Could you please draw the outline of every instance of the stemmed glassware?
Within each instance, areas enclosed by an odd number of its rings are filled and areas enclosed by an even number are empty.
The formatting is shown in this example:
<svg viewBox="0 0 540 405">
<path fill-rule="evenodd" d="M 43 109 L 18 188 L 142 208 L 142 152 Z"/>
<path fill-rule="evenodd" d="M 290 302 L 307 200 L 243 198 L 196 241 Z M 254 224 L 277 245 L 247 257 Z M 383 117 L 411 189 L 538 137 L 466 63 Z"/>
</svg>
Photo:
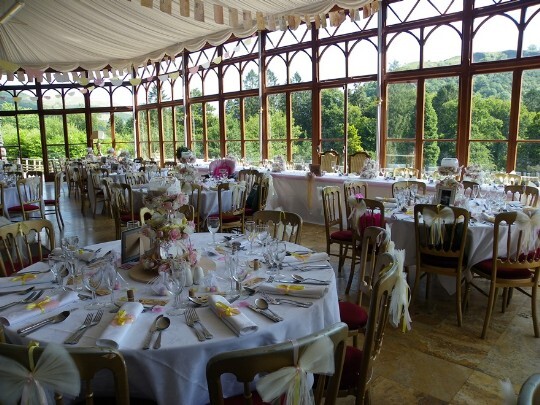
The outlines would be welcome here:
<svg viewBox="0 0 540 405">
<path fill-rule="evenodd" d="M 50 270 L 53 275 L 55 284 L 58 284 L 58 288 L 53 291 L 53 293 L 57 293 L 65 290 L 65 286 L 63 284 L 62 278 L 60 274 L 61 267 L 64 265 L 64 259 L 65 261 L 64 255 L 56 253 L 51 252 L 48 257 L 48 263 Z"/>
<path fill-rule="evenodd" d="M 471 197 L 474 199 L 478 198 L 480 191 L 480 186 L 476 184 L 475 184 L 472 186 Z"/>
<path fill-rule="evenodd" d="M 264 249 L 266 246 L 267 241 L 270 235 L 269 234 L 269 228 L 267 224 L 259 224 L 261 225 L 257 225 L 256 233 L 257 239 Z"/>
<path fill-rule="evenodd" d="M 76 236 L 63 237 L 61 244 L 63 253 L 66 266 L 68 268 L 72 281 L 74 290 L 80 290 L 83 288 L 80 284 L 80 270 L 77 265 L 78 260 L 75 256 L 79 243 L 79 238 L 75 235 Z"/>
<path fill-rule="evenodd" d="M 254 221 L 245 221 L 245 223 L 244 227 L 247 238 L 250 243 L 250 249 L 248 254 L 251 256 L 253 255 L 253 243 L 257 236 L 256 230 L 257 231 L 256 225 Z"/>
<path fill-rule="evenodd" d="M 212 242 L 208 244 L 215 247 L 217 244 L 215 240 L 215 233 L 219 230 L 220 226 L 220 221 L 219 217 L 208 217 L 207 222 L 207 226 L 208 230 L 212 235 Z"/>
<path fill-rule="evenodd" d="M 104 273 L 102 266 L 84 266 L 82 273 L 84 286 L 90 291 L 92 295 L 92 299 L 90 303 L 85 306 L 85 309 L 90 310 L 97 309 L 102 307 L 105 305 L 101 302 L 97 302 L 96 292 L 101 285 L 102 285 Z"/>
<path fill-rule="evenodd" d="M 281 241 L 277 241 L 275 245 L 273 252 L 274 260 L 276 264 L 277 268 L 276 272 L 276 276 L 279 276 L 280 271 L 282 268 L 282 263 L 286 255 L 286 243 Z"/>
<path fill-rule="evenodd" d="M 242 287 L 241 283 L 246 279 L 249 272 L 248 268 L 249 267 L 244 264 L 240 265 L 241 264 L 237 264 L 232 276 L 235 281 L 236 281 L 236 285 L 238 292 L 242 292 Z"/>
<path fill-rule="evenodd" d="M 172 308 L 167 311 L 167 315 L 175 316 L 184 314 L 186 305 L 180 298 L 185 286 L 186 280 L 187 263 L 185 261 L 173 260 L 167 274 L 165 285 L 168 291 L 172 293 L 174 297 L 174 302 Z"/>
<path fill-rule="evenodd" d="M 104 275 L 103 273 L 104 283 L 105 287 L 110 294 L 110 307 L 115 309 L 115 303 L 114 292 L 117 282 L 117 271 L 113 260 L 109 260 L 103 265 L 103 269 Z"/>
</svg>

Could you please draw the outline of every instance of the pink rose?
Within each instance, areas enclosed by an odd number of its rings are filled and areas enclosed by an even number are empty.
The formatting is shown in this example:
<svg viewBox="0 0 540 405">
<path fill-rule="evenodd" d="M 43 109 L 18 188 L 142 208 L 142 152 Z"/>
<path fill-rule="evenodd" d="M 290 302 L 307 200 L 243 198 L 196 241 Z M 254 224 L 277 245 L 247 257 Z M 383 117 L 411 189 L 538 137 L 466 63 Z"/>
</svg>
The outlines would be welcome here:
<svg viewBox="0 0 540 405">
<path fill-rule="evenodd" d="M 174 228 L 169 231 L 169 238 L 172 240 L 177 240 L 183 237 L 183 236 L 181 232 L 178 228 Z"/>
</svg>

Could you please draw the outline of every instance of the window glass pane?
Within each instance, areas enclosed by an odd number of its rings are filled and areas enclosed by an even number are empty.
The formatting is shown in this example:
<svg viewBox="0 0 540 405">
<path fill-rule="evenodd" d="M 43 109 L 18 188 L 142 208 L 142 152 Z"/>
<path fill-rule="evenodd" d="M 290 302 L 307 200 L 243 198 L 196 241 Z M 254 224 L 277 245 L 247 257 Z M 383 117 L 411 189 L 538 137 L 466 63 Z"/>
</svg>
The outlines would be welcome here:
<svg viewBox="0 0 540 405">
<path fill-rule="evenodd" d="M 17 95 L 20 100 L 17 104 L 17 110 L 37 110 L 37 98 L 35 95 L 35 93 L 29 90 L 24 90 L 17 93 Z"/>
<path fill-rule="evenodd" d="M 147 159 L 148 157 L 148 139 L 147 116 L 147 111 L 143 110 L 138 112 L 139 139 L 141 147 L 140 154 L 141 157 Z"/>
<path fill-rule="evenodd" d="M 190 96 L 193 97 L 201 96 L 203 94 L 202 91 L 202 83 L 201 78 L 199 74 L 193 74 L 188 76 L 190 77 L 189 81 L 189 86 Z"/>
<path fill-rule="evenodd" d="M 62 104 L 62 100 L 60 91 L 55 89 L 48 89 L 50 90 L 45 90 L 43 93 L 43 108 L 46 109 L 61 109 L 63 108 Z"/>
<path fill-rule="evenodd" d="M 487 170 L 493 170 L 506 172 L 506 168 L 508 149 L 506 142 L 471 142 L 469 152 L 469 161 L 481 166 Z"/>
<path fill-rule="evenodd" d="M 510 101 L 512 86 L 512 75 L 509 71 L 508 73 L 501 73 L 478 75 L 474 75 L 473 80 L 472 119 L 471 124 L 471 139 L 486 139 L 495 140 L 508 138 L 510 111 Z"/>
<path fill-rule="evenodd" d="M 15 117 L 3 116 L 5 117 L 0 117 L 0 127 L 2 131 L 2 136 L 8 159 L 11 160 L 17 158 L 19 155 L 19 144 L 17 132 L 17 127 Z M 35 123 L 38 123 L 36 115 L 35 117 Z M 37 128 L 38 126 L 34 127 Z"/>
<path fill-rule="evenodd" d="M 173 135 L 173 125 L 172 108 L 174 107 L 167 107 L 162 109 L 162 114 L 163 136 L 163 141 L 166 142 L 171 142 L 174 140 Z"/>
<path fill-rule="evenodd" d="M 524 175 L 540 176 L 540 143 L 534 143 L 518 143 L 517 154 L 517 158 L 516 171 L 520 171 Z"/>
<path fill-rule="evenodd" d="M 170 81 L 166 80 L 161 82 L 160 86 L 161 96 L 161 100 L 164 101 L 170 101 L 172 98 L 172 90 Z"/>
<path fill-rule="evenodd" d="M 349 77 L 359 76 L 377 73 L 377 47 L 373 44 L 377 44 L 377 38 L 371 38 L 371 40 L 362 40 L 358 42 L 351 42 L 351 48 L 348 60 L 348 73 Z"/>
<path fill-rule="evenodd" d="M 13 96 L 11 92 L 5 91 L 0 91 L 0 111 L 14 111 L 15 109 L 12 99 Z"/>
<path fill-rule="evenodd" d="M 91 107 L 109 107 L 110 105 L 110 95 L 108 91 L 104 88 L 98 87 L 91 91 L 90 96 L 90 103 Z"/>
<path fill-rule="evenodd" d="M 227 142 L 234 140 L 241 140 L 241 134 L 240 125 L 241 121 L 240 110 L 240 99 L 229 99 L 231 100 L 226 100 L 224 105 L 225 109 L 226 119 L 226 136 Z"/>
<path fill-rule="evenodd" d="M 204 73 L 204 95 L 208 95 L 217 94 L 219 90 L 218 85 L 218 80 L 217 73 L 215 69 L 207 69 Z"/>
<path fill-rule="evenodd" d="M 416 111 L 417 87 L 417 83 L 397 83 L 388 85 L 388 109 L 387 118 L 388 138 L 406 138 L 413 139 L 416 135 Z"/>
<path fill-rule="evenodd" d="M 456 142 L 424 142 L 423 147 L 423 159 L 422 166 L 425 168 L 431 167 L 440 166 L 441 162 L 443 158 L 455 158 L 457 155 L 456 146 Z"/>
<path fill-rule="evenodd" d="M 242 90 L 255 89 L 259 89 L 259 79 L 258 64 L 250 62 L 243 67 L 242 76 Z"/>
<path fill-rule="evenodd" d="M 516 57 L 516 53 L 518 38 L 518 30 L 516 24 L 507 16 L 516 16 L 519 22 L 519 9 L 517 13 L 509 12 L 506 16 L 500 15 L 496 15 L 490 18 L 483 17 L 479 18 L 474 21 L 474 28 L 475 32 L 473 35 L 472 45 L 473 55 L 473 62 L 480 62 L 509 59 Z"/>
<path fill-rule="evenodd" d="M 68 138 L 70 147 L 70 157 L 75 158 L 82 157 L 86 156 L 87 152 L 86 147 L 87 149 L 86 122 L 84 114 L 66 114 Z M 109 114 L 102 114 L 107 116 Z"/>
<path fill-rule="evenodd" d="M 418 40 L 419 30 L 412 30 L 400 33 L 388 35 L 387 64 L 387 68 L 388 72 L 414 69 L 418 69 L 420 66 L 420 48 Z"/>
<path fill-rule="evenodd" d="M 371 153 L 375 157 L 376 143 L 376 134 L 377 112 L 378 103 L 377 98 L 377 87 L 375 82 L 369 82 L 365 83 L 359 83 L 348 86 L 348 155 L 360 150 L 365 150 Z"/>
<path fill-rule="evenodd" d="M 522 57 L 527 57 L 540 55 L 540 44 L 538 40 L 540 37 L 540 13 L 537 11 L 540 10 L 540 6 L 532 6 L 527 8 L 526 16 L 527 20 L 526 26 L 523 35 Z"/>
<path fill-rule="evenodd" d="M 175 111 L 176 139 L 176 143 L 177 141 L 176 147 L 183 146 L 185 145 L 185 141 L 184 118 L 184 107 L 182 106 L 175 106 Z"/>
<path fill-rule="evenodd" d="M 130 152 L 131 157 L 135 157 L 134 143 L 133 122 L 133 117 L 132 113 L 124 112 L 118 112 L 114 113 L 115 135 L 116 149 L 119 151 L 124 150 Z"/>
<path fill-rule="evenodd" d="M 24 118 L 19 117 L 20 145 L 20 154 L 22 158 L 42 158 L 42 146 L 37 114 L 32 114 L 30 115 L 25 115 Z M 16 149 L 7 148 L 9 145 L 17 146 L 18 144 L 16 136 L 12 136 L 17 132 L 12 132 L 11 125 L 6 126 L 9 132 L 8 141 L 6 141 L 6 135 L 4 132 L 4 125 L 6 121 L 15 126 L 15 122 L 14 120 L 10 122 L 11 117 L 5 117 L 7 118 L 2 120 L 2 133 L 4 141 L 8 153 L 8 157 L 18 157 L 18 150 Z M 31 123 L 37 124 L 32 128 Z M 61 116 L 57 116 L 61 123 Z"/>
<path fill-rule="evenodd" d="M 520 115 L 519 135 L 519 139 L 532 139 L 536 140 L 540 139 L 540 88 L 538 88 L 538 84 L 540 81 L 540 69 L 536 70 L 527 70 L 523 72 Z"/>
<path fill-rule="evenodd" d="M 279 56 L 274 56 L 268 59 L 268 62 L 266 76 L 266 82 L 268 87 L 286 84 L 287 78 L 287 73 L 285 61 L 281 55 L 277 55 Z"/>
<path fill-rule="evenodd" d="M 146 84 L 142 85 L 137 86 L 136 98 L 137 100 L 137 105 L 146 105 L 147 103 L 147 88 Z"/>
<path fill-rule="evenodd" d="M 85 106 L 84 96 L 79 89 L 72 89 L 68 91 L 64 98 L 66 110 L 68 108 L 84 108 Z"/>
<path fill-rule="evenodd" d="M 345 57 L 343 49 L 344 45 L 342 42 L 341 44 L 333 45 L 322 48 L 319 66 L 319 70 L 320 80 L 325 80 L 337 78 L 342 78 L 346 76 L 345 71 Z"/>
<path fill-rule="evenodd" d="M 460 35 L 461 29 L 461 22 L 450 25 L 444 25 L 436 27 L 426 27 L 427 36 L 424 48 L 424 67 L 448 66 L 461 64 L 461 51 L 462 43 Z M 440 45 L 444 43 L 444 47 Z"/>
<path fill-rule="evenodd" d="M 208 148 L 208 152 L 209 158 L 221 157 L 220 142 L 220 136 L 219 113 L 219 102 L 207 102 L 206 105 L 206 124 L 207 132 Z"/>
<path fill-rule="evenodd" d="M 246 97 L 244 100 L 244 111 L 245 139 L 251 141 L 246 141 L 245 146 L 245 157 L 250 161 L 256 164 L 261 160 L 260 147 L 261 145 L 259 141 L 260 137 L 259 102 L 259 97 Z"/>
<path fill-rule="evenodd" d="M 184 78 L 180 77 L 174 80 L 173 89 L 173 99 L 176 100 L 183 100 L 184 96 L 183 79 Z"/>
<path fill-rule="evenodd" d="M 291 93 L 291 99 L 293 127 L 292 139 L 298 139 L 303 141 L 295 142 L 293 143 L 292 152 L 293 157 L 297 158 L 302 157 L 303 161 L 311 161 L 312 149 L 312 103 L 312 91 L 299 91 Z"/>
<path fill-rule="evenodd" d="M 330 149 L 336 149 L 331 145 L 335 144 L 332 142 L 324 142 L 326 140 L 333 140 L 337 141 L 337 144 L 344 145 L 344 127 L 345 123 L 344 106 L 344 93 L 342 88 L 333 88 L 331 89 L 325 89 L 321 91 L 321 117 L 322 125 L 321 132 L 323 143 L 321 152 Z M 342 150 L 342 146 L 336 150 L 341 154 Z"/>
<path fill-rule="evenodd" d="M 224 92 L 239 91 L 240 89 L 240 75 L 239 68 L 237 64 L 233 64 L 225 67 L 224 66 L 223 85 Z"/>
<path fill-rule="evenodd" d="M 286 161 L 287 153 L 287 130 L 286 115 L 285 94 L 276 94 L 268 96 L 268 108 L 269 122 L 268 126 L 269 152 L 269 159 L 273 159 L 277 156 L 282 156 Z"/>
<path fill-rule="evenodd" d="M 414 167 L 415 157 L 415 144 L 411 142 L 395 142 L 389 141 L 386 145 L 386 163 L 387 167 Z"/>
<path fill-rule="evenodd" d="M 301 51 L 290 55 L 291 59 L 289 69 L 289 83 L 293 83 L 310 82 L 312 79 L 312 73 L 311 64 L 312 66 L 311 53 L 308 51 Z"/>
</svg>

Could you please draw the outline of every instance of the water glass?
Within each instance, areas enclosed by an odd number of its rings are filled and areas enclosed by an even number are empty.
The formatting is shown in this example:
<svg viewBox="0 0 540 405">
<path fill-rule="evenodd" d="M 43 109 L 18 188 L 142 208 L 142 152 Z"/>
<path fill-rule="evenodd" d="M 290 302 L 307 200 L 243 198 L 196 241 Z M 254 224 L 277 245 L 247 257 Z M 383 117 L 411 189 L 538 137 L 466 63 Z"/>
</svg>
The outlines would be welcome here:
<svg viewBox="0 0 540 405">
<path fill-rule="evenodd" d="M 244 229 L 247 238 L 250 243 L 250 249 L 248 254 L 251 256 L 253 255 L 253 243 L 256 238 L 256 225 L 254 221 L 245 221 Z"/>
<path fill-rule="evenodd" d="M 174 299 L 173 306 L 167 311 L 167 315 L 176 316 L 184 314 L 186 306 L 186 303 L 180 299 L 182 293 L 186 282 L 186 273 L 188 269 L 185 261 L 172 261 L 171 266 L 167 273 L 165 284 L 167 290 L 173 294 Z"/>
<path fill-rule="evenodd" d="M 128 230 L 138 228 L 141 226 L 139 221 L 138 220 L 135 220 L 131 221 L 127 221 L 127 228 Z"/>
<path fill-rule="evenodd" d="M 276 273 L 276 277 L 278 277 L 281 269 L 282 269 L 282 263 L 286 255 L 286 243 L 281 241 L 277 241 L 279 242 L 276 242 L 275 247 L 273 251 L 274 259 L 277 268 Z"/>
<path fill-rule="evenodd" d="M 83 266 L 82 273 L 83 283 L 86 289 L 90 291 L 92 295 L 92 299 L 90 303 L 83 307 L 88 310 L 92 310 L 103 307 L 105 305 L 102 303 L 97 301 L 96 292 L 102 285 L 103 281 L 104 272 L 102 266 Z"/>
<path fill-rule="evenodd" d="M 259 224 L 261 225 L 257 225 L 256 233 L 257 239 L 262 246 L 265 247 L 268 239 L 270 235 L 269 234 L 269 226 L 266 224 Z"/>
<path fill-rule="evenodd" d="M 219 217 L 208 217 L 207 222 L 207 226 L 208 230 L 212 235 L 212 242 L 208 244 L 215 247 L 217 243 L 215 240 L 215 233 L 219 230 L 220 226 L 220 221 Z"/>
</svg>

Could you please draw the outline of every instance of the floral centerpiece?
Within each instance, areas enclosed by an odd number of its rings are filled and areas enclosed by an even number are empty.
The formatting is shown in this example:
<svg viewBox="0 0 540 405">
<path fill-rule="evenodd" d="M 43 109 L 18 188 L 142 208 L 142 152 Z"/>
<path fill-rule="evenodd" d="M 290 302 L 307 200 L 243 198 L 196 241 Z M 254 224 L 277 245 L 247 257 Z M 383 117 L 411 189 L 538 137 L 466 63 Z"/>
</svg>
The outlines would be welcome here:
<svg viewBox="0 0 540 405">
<path fill-rule="evenodd" d="M 143 255 L 142 262 L 144 268 L 151 271 L 162 271 L 167 269 L 170 263 L 168 259 L 170 257 L 187 261 L 192 267 L 197 265 L 199 258 L 189 239 L 189 235 L 195 231 L 195 226 L 192 221 L 188 221 L 186 217 L 178 211 L 180 207 L 188 203 L 189 197 L 183 193 L 170 195 L 164 194 L 148 196 L 144 201 L 147 208 L 153 211 L 150 218 L 145 219 L 145 224 L 140 232 L 151 240 L 151 249 Z"/>
<path fill-rule="evenodd" d="M 365 179 L 370 179 L 378 177 L 379 171 L 378 163 L 375 160 L 371 159 L 366 159 L 365 163 L 363 167 L 360 171 L 359 173 L 359 177 Z"/>
<path fill-rule="evenodd" d="M 197 169 L 193 166 L 187 164 L 184 166 L 180 167 L 170 173 L 179 180 L 185 183 L 196 183 L 200 181 L 201 177 Z"/>
<path fill-rule="evenodd" d="M 285 170 L 285 162 L 282 156 L 277 156 L 274 160 L 272 164 L 272 172 L 281 172 Z"/>
<path fill-rule="evenodd" d="M 478 184 L 482 184 L 484 180 L 484 172 L 479 165 L 471 165 L 464 168 L 463 175 L 464 179 L 469 180 L 471 180 L 480 183 Z"/>
<path fill-rule="evenodd" d="M 181 163 L 188 164 L 193 164 L 197 161 L 196 160 L 195 156 L 191 150 L 184 146 L 180 146 L 182 147 L 177 148 L 176 153 L 177 158 Z"/>
</svg>

